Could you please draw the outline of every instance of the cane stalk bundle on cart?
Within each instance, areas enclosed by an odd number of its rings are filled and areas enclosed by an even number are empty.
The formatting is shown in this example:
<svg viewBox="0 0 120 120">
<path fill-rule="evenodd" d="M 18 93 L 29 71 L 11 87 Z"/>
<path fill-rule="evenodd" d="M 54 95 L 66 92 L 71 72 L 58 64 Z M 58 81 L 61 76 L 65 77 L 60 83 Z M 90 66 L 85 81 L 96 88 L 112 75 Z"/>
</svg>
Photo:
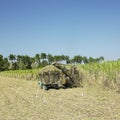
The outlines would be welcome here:
<svg viewBox="0 0 120 120">
<path fill-rule="evenodd" d="M 55 88 L 57 89 L 61 87 L 63 88 L 72 87 L 79 87 L 81 84 L 81 76 L 77 67 L 73 65 L 69 65 L 69 67 L 65 67 L 65 65 L 56 63 L 54 63 L 52 64 L 47 66 L 41 69 L 39 73 L 39 86 L 43 89 L 48 90 L 50 88 Z"/>
</svg>

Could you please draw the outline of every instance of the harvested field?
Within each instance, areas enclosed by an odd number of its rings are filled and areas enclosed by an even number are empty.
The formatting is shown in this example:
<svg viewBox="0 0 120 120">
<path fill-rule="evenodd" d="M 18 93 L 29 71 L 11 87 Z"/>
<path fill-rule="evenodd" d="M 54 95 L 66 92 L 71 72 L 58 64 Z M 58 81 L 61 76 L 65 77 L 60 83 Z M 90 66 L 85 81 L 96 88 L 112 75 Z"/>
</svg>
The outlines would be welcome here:
<svg viewBox="0 0 120 120">
<path fill-rule="evenodd" d="M 57 90 L 53 89 L 51 89 L 48 91 L 41 90 L 37 84 L 37 81 L 30 81 L 22 80 L 0 76 L 0 120 L 120 120 L 120 94 L 112 91 L 101 91 L 96 89 L 96 88 L 92 89 L 88 89 L 87 87 L 82 88 L 62 89 Z"/>
</svg>

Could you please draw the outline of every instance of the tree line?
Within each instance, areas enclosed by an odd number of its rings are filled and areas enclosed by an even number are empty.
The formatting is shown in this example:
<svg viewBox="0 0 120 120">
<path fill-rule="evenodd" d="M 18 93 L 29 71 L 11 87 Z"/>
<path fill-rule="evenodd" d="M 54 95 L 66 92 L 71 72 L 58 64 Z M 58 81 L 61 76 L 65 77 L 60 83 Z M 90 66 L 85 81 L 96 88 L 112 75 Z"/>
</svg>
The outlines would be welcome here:
<svg viewBox="0 0 120 120">
<path fill-rule="evenodd" d="M 17 55 L 11 54 L 7 57 L 3 57 L 2 53 L 1 55 L 0 53 L 0 71 L 11 70 L 20 70 L 31 69 L 43 67 L 54 62 L 63 61 L 67 64 L 81 64 L 96 63 L 94 62 L 101 63 L 99 62 L 104 61 L 104 57 L 100 56 L 102 57 L 96 58 L 90 57 L 88 58 L 85 56 L 76 55 L 72 58 L 68 57 L 70 56 L 64 55 L 54 55 L 54 56 L 51 54 L 42 53 L 40 54 L 35 54 L 34 58 L 27 55 Z"/>
</svg>

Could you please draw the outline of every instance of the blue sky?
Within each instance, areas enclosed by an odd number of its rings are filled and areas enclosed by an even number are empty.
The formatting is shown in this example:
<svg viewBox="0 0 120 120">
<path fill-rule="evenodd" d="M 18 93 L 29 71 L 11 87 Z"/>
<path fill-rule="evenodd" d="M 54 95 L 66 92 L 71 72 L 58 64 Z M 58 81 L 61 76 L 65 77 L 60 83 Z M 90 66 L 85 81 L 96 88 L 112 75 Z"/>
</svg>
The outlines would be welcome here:
<svg viewBox="0 0 120 120">
<path fill-rule="evenodd" d="M 0 52 L 3 56 L 7 56 L 12 53 L 16 55 L 20 54 L 21 55 L 26 55 L 33 56 L 37 53 L 45 52 L 46 53 L 50 53 L 54 55 L 59 55 L 63 54 L 72 57 L 76 55 L 96 57 L 104 56 L 105 60 L 115 60 L 120 58 L 120 4 L 120 0 L 0 0 Z"/>
</svg>

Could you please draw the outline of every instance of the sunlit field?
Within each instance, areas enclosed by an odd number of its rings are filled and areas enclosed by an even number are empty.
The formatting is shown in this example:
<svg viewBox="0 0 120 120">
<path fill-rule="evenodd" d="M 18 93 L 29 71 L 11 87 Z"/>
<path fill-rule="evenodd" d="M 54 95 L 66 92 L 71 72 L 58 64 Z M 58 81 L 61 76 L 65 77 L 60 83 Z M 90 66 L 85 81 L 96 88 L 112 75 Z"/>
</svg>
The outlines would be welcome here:
<svg viewBox="0 0 120 120">
<path fill-rule="evenodd" d="M 87 0 L 24 0 L 0 0 L 0 120 L 120 120 L 120 43 L 120 0 L 95 0 L 93 1 Z"/>
<path fill-rule="evenodd" d="M 82 88 L 78 88 L 60 89 L 59 90 L 51 89 L 47 91 L 40 89 L 38 85 L 38 81 L 27 80 L 22 78 L 14 78 L 7 76 L 3 75 L 5 76 L 0 76 L 0 119 L 3 120 L 34 120 L 32 119 L 41 120 L 119 120 L 120 118 L 120 106 L 119 102 L 120 98 L 120 94 L 117 92 L 113 90 L 104 90 L 99 87 L 87 86 L 87 85 Z"/>
<path fill-rule="evenodd" d="M 60 89 L 58 90 L 54 89 L 50 89 L 47 91 L 44 90 L 39 88 L 38 83 L 39 76 L 38 74 L 40 69 L 25 70 L 21 70 L 9 71 L 0 72 L 0 120 L 34 120 L 32 119 L 41 120 L 119 120 L 120 118 L 120 106 L 119 102 L 120 98 L 119 90 L 120 72 L 119 70 L 120 64 L 119 62 L 105 62 L 107 63 L 98 64 L 76 65 L 79 69 L 82 76 L 83 88 L 76 88 Z"/>
</svg>

